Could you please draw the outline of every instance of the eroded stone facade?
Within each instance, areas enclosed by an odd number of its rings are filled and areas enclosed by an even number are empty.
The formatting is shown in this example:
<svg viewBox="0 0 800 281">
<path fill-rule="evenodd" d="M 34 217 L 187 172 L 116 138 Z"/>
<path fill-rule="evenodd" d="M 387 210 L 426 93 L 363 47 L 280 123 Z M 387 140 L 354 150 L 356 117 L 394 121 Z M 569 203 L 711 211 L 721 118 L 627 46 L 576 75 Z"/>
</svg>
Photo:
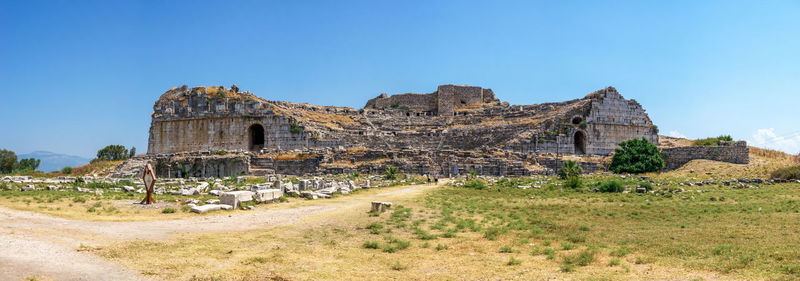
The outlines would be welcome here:
<svg viewBox="0 0 800 281">
<path fill-rule="evenodd" d="M 667 148 L 662 149 L 662 155 L 666 163 L 666 169 L 670 170 L 678 168 L 692 160 L 703 159 L 739 164 L 749 164 L 749 149 L 745 141 L 737 141 L 735 142 L 724 142 L 718 146 L 694 146 Z"/>
<path fill-rule="evenodd" d="M 510 105 L 497 99 L 491 89 L 469 86 L 441 85 L 431 94 L 382 95 L 368 101 L 363 109 L 270 101 L 232 87 L 184 87 L 170 89 L 155 102 L 147 154 L 162 157 L 179 153 L 213 154 L 238 153 L 252 157 L 247 170 L 222 168 L 226 171 L 250 173 L 258 170 L 302 174 L 337 170 L 346 171 L 379 168 L 386 165 L 358 166 L 364 163 L 352 163 L 351 167 L 340 167 L 330 164 L 345 158 L 356 159 L 361 156 L 342 153 L 348 151 L 372 151 L 385 153 L 389 156 L 363 160 L 375 164 L 380 159 L 414 173 L 443 174 L 461 173 L 466 169 L 486 174 L 519 175 L 539 173 L 535 166 L 560 164 L 541 155 L 609 155 L 621 141 L 642 137 L 653 143 L 658 143 L 657 130 L 640 104 L 633 100 L 626 100 L 612 86 L 592 93 L 582 98 L 564 102 L 529 105 Z M 293 150 L 312 151 L 321 158 L 311 161 L 304 158 L 302 164 L 292 164 L 294 160 L 267 161 L 265 155 L 278 155 Z"/>
</svg>

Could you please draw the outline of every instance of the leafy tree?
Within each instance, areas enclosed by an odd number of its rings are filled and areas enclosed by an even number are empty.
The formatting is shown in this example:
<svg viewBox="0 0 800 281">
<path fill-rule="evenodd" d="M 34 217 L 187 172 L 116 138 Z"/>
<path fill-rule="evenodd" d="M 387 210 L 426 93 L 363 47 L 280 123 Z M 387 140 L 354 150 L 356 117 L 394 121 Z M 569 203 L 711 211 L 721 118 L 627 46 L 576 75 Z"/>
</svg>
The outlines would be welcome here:
<svg viewBox="0 0 800 281">
<path fill-rule="evenodd" d="M 136 154 L 136 148 L 134 147 L 133 146 L 130 150 L 129 157 L 127 158 L 133 158 Z"/>
<path fill-rule="evenodd" d="M 66 167 L 65 167 L 60 171 L 64 174 L 71 174 L 73 170 L 73 168 L 68 166 Z"/>
<path fill-rule="evenodd" d="M 115 160 L 124 160 L 130 157 L 129 151 L 125 147 L 121 145 L 109 145 L 101 149 L 97 153 L 97 158 L 92 161 L 94 162 L 98 161 Z"/>
<path fill-rule="evenodd" d="M 25 159 L 20 159 L 15 165 L 15 170 L 18 171 L 35 171 L 38 167 L 39 166 L 41 161 L 39 159 L 31 158 L 27 158 Z"/>
<path fill-rule="evenodd" d="M 616 173 L 641 173 L 659 171 L 665 167 L 665 162 L 657 147 L 642 137 L 641 139 L 633 139 L 620 143 L 620 148 L 616 149 L 609 169 Z"/>
<path fill-rule="evenodd" d="M 15 164 L 17 160 L 17 155 L 12 151 L 4 149 L 0 150 L 0 173 L 10 173 L 14 170 Z"/>
</svg>

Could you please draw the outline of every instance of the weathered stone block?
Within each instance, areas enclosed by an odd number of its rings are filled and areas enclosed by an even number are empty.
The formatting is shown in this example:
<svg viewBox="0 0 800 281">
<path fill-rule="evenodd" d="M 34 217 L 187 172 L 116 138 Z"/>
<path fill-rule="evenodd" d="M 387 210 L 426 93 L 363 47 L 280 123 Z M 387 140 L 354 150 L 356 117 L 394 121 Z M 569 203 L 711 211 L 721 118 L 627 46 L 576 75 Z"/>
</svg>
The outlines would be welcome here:
<svg viewBox="0 0 800 281">
<path fill-rule="evenodd" d="M 255 201 L 260 203 L 269 202 L 276 200 L 283 196 L 283 192 L 279 189 L 267 189 L 263 190 L 260 190 L 256 191 L 254 195 L 254 199 Z"/>
<path fill-rule="evenodd" d="M 241 202 L 253 201 L 253 192 L 249 191 L 234 191 L 232 192 L 225 192 L 220 195 L 220 203 L 226 205 L 232 206 L 233 208 L 237 208 Z"/>
</svg>

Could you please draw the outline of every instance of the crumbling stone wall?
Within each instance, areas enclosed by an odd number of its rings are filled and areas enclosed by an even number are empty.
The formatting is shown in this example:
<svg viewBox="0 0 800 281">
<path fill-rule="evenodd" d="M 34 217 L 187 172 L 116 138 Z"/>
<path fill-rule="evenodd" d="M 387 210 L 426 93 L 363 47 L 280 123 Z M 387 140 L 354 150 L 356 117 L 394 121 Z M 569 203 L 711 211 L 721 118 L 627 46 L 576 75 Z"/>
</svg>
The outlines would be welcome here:
<svg viewBox="0 0 800 281">
<path fill-rule="evenodd" d="M 366 108 L 379 109 L 387 109 L 391 108 L 402 109 L 414 112 L 436 112 L 437 104 L 437 94 L 430 94 L 408 93 L 389 96 L 384 93 L 378 97 L 370 100 L 367 103 Z"/>
<path fill-rule="evenodd" d="M 198 87 L 190 89 L 185 86 L 168 90 L 155 104 L 148 145 L 148 154 L 184 152 L 248 151 L 264 148 L 287 150 L 341 145 L 340 141 L 313 137 L 291 117 L 276 115 L 266 101 L 247 92 L 240 93 L 220 87 Z M 264 144 L 254 147 L 251 132 L 254 126 L 260 126 L 263 131 Z"/>
<path fill-rule="evenodd" d="M 720 146 L 694 146 L 667 148 L 660 150 L 666 162 L 666 169 L 670 170 L 678 168 L 692 160 L 703 159 L 739 164 L 749 164 L 749 149 L 745 141 L 739 141 L 735 142 L 727 142 Z"/>
<path fill-rule="evenodd" d="M 396 108 L 415 113 L 424 112 L 429 112 L 436 115 L 447 116 L 453 115 L 456 108 L 478 104 L 498 102 L 492 90 L 479 87 L 469 86 L 445 85 L 439 85 L 435 93 L 426 94 L 408 93 L 389 96 L 384 94 L 368 101 L 365 108 L 382 110 L 387 109 Z"/>
<path fill-rule="evenodd" d="M 612 87 L 607 88 L 587 95 L 592 101 L 592 106 L 589 115 L 585 118 L 587 126 L 586 131 L 589 135 L 588 154 L 607 155 L 614 151 L 621 142 L 636 138 L 644 138 L 654 144 L 658 144 L 658 131 L 640 104 L 634 100 L 626 100 Z"/>
<path fill-rule="evenodd" d="M 621 141 L 643 137 L 657 143 L 657 136 L 651 121 L 637 102 L 625 99 L 611 87 L 595 92 L 583 98 L 564 102 L 529 105 L 511 105 L 499 102 L 491 90 L 478 87 L 442 85 L 433 93 L 384 96 L 369 101 L 366 108 L 360 110 L 344 107 L 321 106 L 264 100 L 248 92 L 240 92 L 234 87 L 185 87 L 170 89 L 155 103 L 148 150 L 149 154 L 188 152 L 246 151 L 259 152 L 262 148 L 268 151 L 302 150 L 320 148 L 357 147 L 391 150 L 413 149 L 424 150 L 466 150 L 501 149 L 530 154 L 588 154 L 609 155 Z M 263 129 L 263 142 L 256 145 L 251 133 L 254 125 Z M 435 112 L 396 108 L 391 107 L 395 98 L 418 110 L 435 110 Z M 453 114 L 437 115 L 443 108 Z"/>
<path fill-rule="evenodd" d="M 153 156 L 149 159 L 154 165 L 155 171 L 158 177 L 165 178 L 177 178 L 200 177 L 198 178 L 236 176 L 249 174 L 250 160 L 249 156 L 240 154 L 226 155 L 194 154 L 175 154 L 171 155 L 165 155 Z"/>
</svg>

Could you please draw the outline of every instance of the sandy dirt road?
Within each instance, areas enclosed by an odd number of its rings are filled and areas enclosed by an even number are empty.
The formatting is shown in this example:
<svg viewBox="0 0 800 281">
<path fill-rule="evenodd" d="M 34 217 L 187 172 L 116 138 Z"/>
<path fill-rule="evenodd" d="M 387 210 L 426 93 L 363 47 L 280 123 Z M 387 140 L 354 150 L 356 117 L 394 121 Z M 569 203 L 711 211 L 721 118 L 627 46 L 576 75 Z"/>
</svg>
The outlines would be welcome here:
<svg viewBox="0 0 800 281">
<path fill-rule="evenodd" d="M 21 211 L 0 207 L 0 280 L 22 280 L 31 276 L 41 276 L 43 280 L 151 280 L 132 271 L 84 251 L 78 250 L 81 245 L 92 246 L 100 246 L 110 243 L 133 239 L 164 240 L 177 233 L 230 232 L 269 228 L 297 223 L 309 216 L 326 213 L 346 207 L 362 205 L 369 209 L 369 202 L 376 200 L 391 200 L 392 197 L 434 187 L 430 185 L 418 185 L 414 186 L 386 188 L 384 192 L 364 195 L 356 194 L 334 203 L 327 203 L 321 199 L 318 205 L 305 206 L 288 209 L 268 210 L 258 210 L 247 213 L 225 214 L 170 220 L 130 222 L 95 222 L 58 218 L 36 213 Z"/>
</svg>

